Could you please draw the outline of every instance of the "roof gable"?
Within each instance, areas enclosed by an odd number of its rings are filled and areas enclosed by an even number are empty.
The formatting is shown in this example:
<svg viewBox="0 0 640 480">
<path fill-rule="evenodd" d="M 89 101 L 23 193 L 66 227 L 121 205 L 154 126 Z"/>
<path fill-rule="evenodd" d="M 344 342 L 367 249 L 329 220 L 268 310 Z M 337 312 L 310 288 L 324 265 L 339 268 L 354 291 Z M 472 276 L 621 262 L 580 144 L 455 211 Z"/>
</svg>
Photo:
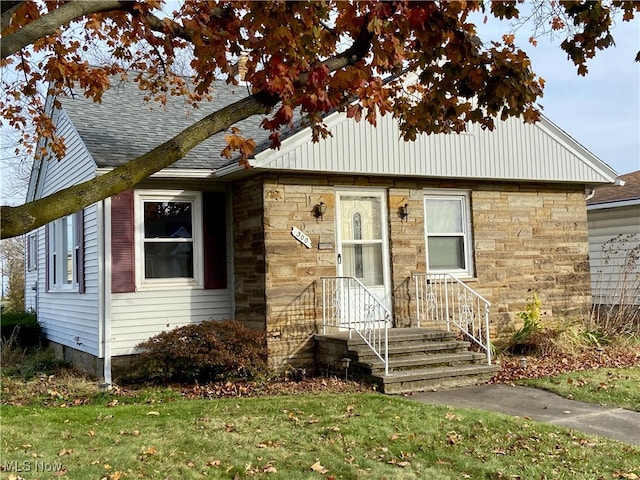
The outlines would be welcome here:
<svg viewBox="0 0 640 480">
<path fill-rule="evenodd" d="M 379 118 L 376 127 L 349 118 L 343 113 L 335 113 L 325 120 L 333 136 L 313 144 L 308 129 L 299 132 L 284 141 L 279 151 L 267 150 L 257 153 L 252 164 L 255 168 L 274 170 L 312 171 L 338 173 L 356 173 L 368 175 L 397 175 L 408 176 L 556 182 L 572 182 L 588 184 L 613 183 L 617 173 L 544 116 L 537 124 L 525 124 L 522 120 L 513 118 L 497 122 L 494 131 L 483 130 L 474 123 L 466 133 L 454 134 L 420 135 L 414 142 L 406 142 L 401 138 L 398 122 L 389 115 Z"/>
<path fill-rule="evenodd" d="M 324 119 L 333 136 L 312 144 L 310 129 L 297 126 L 284 133 L 280 150 L 271 150 L 267 140 L 269 133 L 260 127 L 261 117 L 253 116 L 237 124 L 244 136 L 254 139 L 259 146 L 251 163 L 254 169 L 334 173 L 356 173 L 366 175 L 379 175 L 485 179 L 523 181 L 570 182 L 589 184 L 612 183 L 617 176 L 615 172 L 566 133 L 544 117 L 536 124 L 526 124 L 517 118 L 497 122 L 495 131 L 487 131 L 474 124 L 466 133 L 456 134 L 420 135 L 414 142 L 406 142 L 401 139 L 397 121 L 389 115 L 379 118 L 377 127 L 348 118 L 345 113 L 332 113 Z M 182 98 L 170 97 L 166 106 L 144 101 L 145 94 L 134 82 L 120 82 L 104 93 L 102 103 L 98 104 L 84 97 L 62 98 L 61 104 L 100 169 L 116 167 L 154 148 L 205 116 L 246 96 L 246 87 L 216 82 L 212 101 L 203 103 L 197 109 L 185 104 Z M 223 177 L 231 173 L 252 173 L 238 166 L 237 159 L 221 158 L 220 153 L 226 145 L 223 134 L 218 134 L 200 144 L 167 170 L 216 170 L 216 176 Z"/>
</svg>

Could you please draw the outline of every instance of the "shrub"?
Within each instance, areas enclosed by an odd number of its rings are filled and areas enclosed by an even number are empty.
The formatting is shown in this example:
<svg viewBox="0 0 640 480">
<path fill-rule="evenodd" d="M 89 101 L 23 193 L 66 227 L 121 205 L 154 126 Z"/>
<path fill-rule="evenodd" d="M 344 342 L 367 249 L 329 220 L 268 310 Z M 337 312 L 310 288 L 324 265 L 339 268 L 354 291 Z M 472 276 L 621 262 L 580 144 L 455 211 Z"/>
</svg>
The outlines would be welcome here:
<svg viewBox="0 0 640 480">
<path fill-rule="evenodd" d="M 265 333 L 248 328 L 238 321 L 226 320 L 224 321 L 206 321 L 200 324 L 192 324 L 161 333 L 137 345 L 141 353 L 134 366 L 134 378 L 152 380 L 186 382 L 204 382 L 251 377 L 267 372 L 267 353 Z"/>
<path fill-rule="evenodd" d="M 541 307 L 541 302 L 536 292 L 534 292 L 523 312 L 520 312 L 516 315 L 523 320 L 523 326 L 512 334 L 511 338 L 507 342 L 503 349 L 504 353 L 508 351 L 517 354 L 528 353 L 532 353 L 541 349 L 543 343 L 545 343 L 548 337 L 541 323 L 541 318 L 542 314 Z"/>
<path fill-rule="evenodd" d="M 42 329 L 37 320 L 36 314 L 32 312 L 19 312 L 10 311 L 3 312 L 0 321 L 0 335 L 3 341 L 7 341 L 11 338 L 13 343 L 17 346 L 28 347 L 40 345 L 42 337 Z"/>
</svg>

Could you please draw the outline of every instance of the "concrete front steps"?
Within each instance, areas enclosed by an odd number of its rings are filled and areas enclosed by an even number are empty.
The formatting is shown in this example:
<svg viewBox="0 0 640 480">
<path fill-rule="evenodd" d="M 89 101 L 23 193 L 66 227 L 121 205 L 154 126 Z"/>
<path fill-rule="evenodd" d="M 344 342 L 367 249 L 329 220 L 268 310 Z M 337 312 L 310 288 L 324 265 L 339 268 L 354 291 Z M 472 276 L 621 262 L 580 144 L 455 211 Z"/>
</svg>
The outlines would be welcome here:
<svg viewBox="0 0 640 480">
<path fill-rule="evenodd" d="M 344 374 L 341 360 L 346 357 L 350 358 L 349 375 L 364 378 L 378 385 L 382 393 L 397 394 L 421 391 L 428 391 L 482 383 L 490 379 L 499 368 L 494 365 L 487 365 L 485 354 L 471 351 L 469 342 L 457 340 L 454 332 L 423 328 L 390 328 L 388 337 L 389 351 L 389 374 L 385 376 L 383 363 L 358 335 L 354 333 L 351 339 L 346 331 L 327 335 L 316 335 L 316 358 L 319 368 L 339 374 Z"/>
</svg>

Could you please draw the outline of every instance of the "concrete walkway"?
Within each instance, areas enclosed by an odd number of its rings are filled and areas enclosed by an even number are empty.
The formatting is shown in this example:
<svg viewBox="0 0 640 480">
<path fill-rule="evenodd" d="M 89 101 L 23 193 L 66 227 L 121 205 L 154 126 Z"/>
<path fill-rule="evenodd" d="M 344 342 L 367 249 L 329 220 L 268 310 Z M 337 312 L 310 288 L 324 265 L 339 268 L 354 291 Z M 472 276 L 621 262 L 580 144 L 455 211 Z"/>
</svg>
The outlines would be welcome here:
<svg viewBox="0 0 640 480">
<path fill-rule="evenodd" d="M 433 392 L 419 392 L 406 397 L 407 399 L 430 404 L 445 405 L 453 407 L 472 408 L 497 412 L 506 414 L 559 425 L 587 433 L 606 437 L 630 444 L 640 445 L 640 413 L 623 409 L 569 400 L 547 391 L 527 387 L 490 384 Z"/>
</svg>

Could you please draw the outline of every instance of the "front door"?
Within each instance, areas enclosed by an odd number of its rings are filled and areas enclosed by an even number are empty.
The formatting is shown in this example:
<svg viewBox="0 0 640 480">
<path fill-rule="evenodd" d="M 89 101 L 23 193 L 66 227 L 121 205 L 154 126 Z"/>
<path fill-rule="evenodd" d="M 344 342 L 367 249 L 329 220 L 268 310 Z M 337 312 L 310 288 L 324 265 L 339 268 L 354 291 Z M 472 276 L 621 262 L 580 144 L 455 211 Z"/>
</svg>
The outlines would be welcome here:
<svg viewBox="0 0 640 480">
<path fill-rule="evenodd" d="M 338 277 L 355 277 L 391 311 L 391 301 L 387 220 L 385 194 L 385 190 L 345 190 L 336 192 L 337 272 Z M 358 305 L 353 296 L 357 294 L 356 289 L 352 286 L 342 291 L 344 305 Z M 362 312 L 344 311 L 344 313 L 359 318 Z"/>
</svg>

